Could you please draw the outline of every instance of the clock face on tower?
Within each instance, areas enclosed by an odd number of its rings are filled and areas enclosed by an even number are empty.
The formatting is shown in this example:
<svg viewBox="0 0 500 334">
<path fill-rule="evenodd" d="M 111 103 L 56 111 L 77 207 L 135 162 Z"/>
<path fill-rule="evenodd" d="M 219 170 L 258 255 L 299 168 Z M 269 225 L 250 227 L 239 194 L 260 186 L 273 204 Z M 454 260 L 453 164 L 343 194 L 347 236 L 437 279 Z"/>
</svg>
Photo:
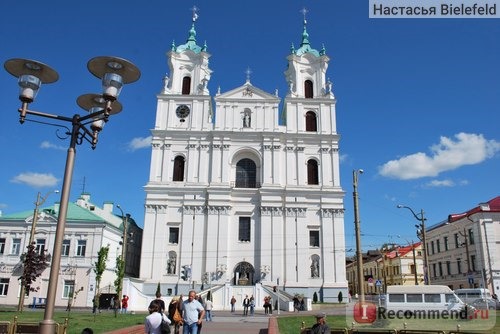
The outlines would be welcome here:
<svg viewBox="0 0 500 334">
<path fill-rule="evenodd" d="M 189 115 L 190 111 L 190 110 L 189 106 L 182 104 L 177 107 L 176 112 L 177 117 L 181 118 L 181 122 L 183 122 L 185 118 Z"/>
</svg>

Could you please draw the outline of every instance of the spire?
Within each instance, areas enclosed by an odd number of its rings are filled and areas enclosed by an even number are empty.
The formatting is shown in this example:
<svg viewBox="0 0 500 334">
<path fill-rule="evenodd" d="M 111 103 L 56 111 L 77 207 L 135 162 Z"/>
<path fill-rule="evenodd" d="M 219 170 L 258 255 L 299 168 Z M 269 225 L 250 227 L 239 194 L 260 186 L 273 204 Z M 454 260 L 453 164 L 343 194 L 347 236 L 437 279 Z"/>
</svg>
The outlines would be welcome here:
<svg viewBox="0 0 500 334">
<path fill-rule="evenodd" d="M 189 29 L 188 37 L 186 43 L 175 48 L 175 51 L 179 53 L 188 50 L 190 50 L 196 53 L 198 53 L 206 51 L 206 42 L 203 48 L 197 45 L 196 42 L 196 34 L 195 23 L 199 17 L 197 13 L 199 9 L 195 6 L 194 5 L 191 9 L 192 13 L 192 25 L 190 31 Z"/>
<path fill-rule="evenodd" d="M 248 66 L 245 72 L 246 76 L 246 83 L 250 83 L 250 77 L 252 73 L 251 69 Z"/>
<path fill-rule="evenodd" d="M 292 48 L 292 54 L 294 54 L 298 56 L 302 56 L 306 53 L 310 53 L 318 57 L 320 56 L 320 53 L 316 50 L 311 47 L 309 40 L 309 35 L 307 31 L 307 22 L 306 15 L 309 11 L 305 8 L 304 8 L 300 11 L 303 15 L 303 25 L 302 40 L 300 46 L 300 48 L 296 50 Z"/>
<path fill-rule="evenodd" d="M 304 17 L 303 22 L 303 29 L 301 47 L 305 45 L 310 45 L 308 38 L 309 38 L 309 34 L 307 32 L 307 22 L 306 15 L 308 12 L 309 11 L 305 8 L 304 7 L 301 11 Z"/>
</svg>

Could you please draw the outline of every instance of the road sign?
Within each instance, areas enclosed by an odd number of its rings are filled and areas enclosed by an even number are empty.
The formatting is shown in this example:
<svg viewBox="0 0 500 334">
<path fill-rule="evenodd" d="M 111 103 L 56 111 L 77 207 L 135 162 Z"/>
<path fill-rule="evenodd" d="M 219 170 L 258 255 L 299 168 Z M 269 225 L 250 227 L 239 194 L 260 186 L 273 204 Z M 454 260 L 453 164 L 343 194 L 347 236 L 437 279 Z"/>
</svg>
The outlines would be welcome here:
<svg viewBox="0 0 500 334">
<path fill-rule="evenodd" d="M 382 286 L 382 284 L 381 280 L 376 280 L 375 286 L 376 285 L 378 287 Z"/>
</svg>

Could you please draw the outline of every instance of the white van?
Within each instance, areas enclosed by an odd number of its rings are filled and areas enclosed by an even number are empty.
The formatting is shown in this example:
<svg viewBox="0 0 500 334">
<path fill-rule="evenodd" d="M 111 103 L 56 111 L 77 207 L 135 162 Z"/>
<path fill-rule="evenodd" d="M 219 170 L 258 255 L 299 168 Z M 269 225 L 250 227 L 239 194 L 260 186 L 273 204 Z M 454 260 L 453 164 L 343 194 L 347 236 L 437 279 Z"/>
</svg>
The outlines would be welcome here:
<svg viewBox="0 0 500 334">
<path fill-rule="evenodd" d="M 388 286 L 387 291 L 386 306 L 387 310 L 408 312 L 421 311 L 447 311 L 445 312 L 454 311 L 459 312 L 465 310 L 465 304 L 448 286 L 440 285 L 423 285 L 409 286 L 399 285 L 397 286 Z"/>
<path fill-rule="evenodd" d="M 469 304 L 475 302 L 479 299 L 484 300 L 488 300 L 492 299 L 491 293 L 488 289 L 480 288 L 470 288 L 466 289 L 459 289 L 455 290 L 455 294 L 464 302 Z"/>
</svg>

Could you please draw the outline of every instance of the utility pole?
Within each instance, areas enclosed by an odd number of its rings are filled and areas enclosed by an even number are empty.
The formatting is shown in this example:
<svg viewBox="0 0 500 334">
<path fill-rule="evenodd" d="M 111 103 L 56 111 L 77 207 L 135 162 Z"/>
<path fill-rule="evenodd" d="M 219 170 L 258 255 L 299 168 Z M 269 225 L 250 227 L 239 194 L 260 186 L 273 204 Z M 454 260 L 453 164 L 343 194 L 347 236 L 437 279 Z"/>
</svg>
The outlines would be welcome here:
<svg viewBox="0 0 500 334">
<path fill-rule="evenodd" d="M 358 184 L 358 175 L 363 173 L 363 169 L 353 170 L 353 190 L 354 212 L 354 219 L 356 239 L 356 253 L 357 275 L 358 279 L 357 280 L 358 286 L 359 300 L 362 304 L 365 302 L 364 287 L 363 264 L 362 254 L 361 239 L 360 224 L 359 215 L 358 194 L 357 190 Z"/>
<path fill-rule="evenodd" d="M 416 255 L 415 246 L 413 242 L 413 240 L 411 244 L 412 250 L 413 259 L 414 267 L 414 281 L 415 285 L 418 285 L 418 279 L 417 268 Z"/>
<path fill-rule="evenodd" d="M 470 262 L 470 258 L 469 245 L 468 235 L 466 231 L 466 230 L 465 226 L 463 229 L 463 232 L 459 231 L 459 233 L 463 238 L 464 236 L 464 243 L 461 245 L 465 246 L 466 253 L 467 271 L 467 276 L 469 287 L 471 288 L 473 287 L 473 283 L 471 281 L 469 276 L 473 275 L 472 274 L 471 266 Z"/>
<path fill-rule="evenodd" d="M 39 207 L 44 204 L 46 200 L 51 193 L 58 193 L 60 190 L 54 190 L 49 192 L 43 197 L 41 197 L 41 193 L 38 192 L 33 215 L 29 241 L 28 246 L 34 243 L 34 238 L 36 230 L 36 226 L 38 218 Z M 23 280 L 21 283 L 20 294 L 17 311 L 22 312 L 24 305 L 24 300 L 26 292 L 26 288 Z M 26 266 L 26 263 L 23 265 Z"/>
</svg>

